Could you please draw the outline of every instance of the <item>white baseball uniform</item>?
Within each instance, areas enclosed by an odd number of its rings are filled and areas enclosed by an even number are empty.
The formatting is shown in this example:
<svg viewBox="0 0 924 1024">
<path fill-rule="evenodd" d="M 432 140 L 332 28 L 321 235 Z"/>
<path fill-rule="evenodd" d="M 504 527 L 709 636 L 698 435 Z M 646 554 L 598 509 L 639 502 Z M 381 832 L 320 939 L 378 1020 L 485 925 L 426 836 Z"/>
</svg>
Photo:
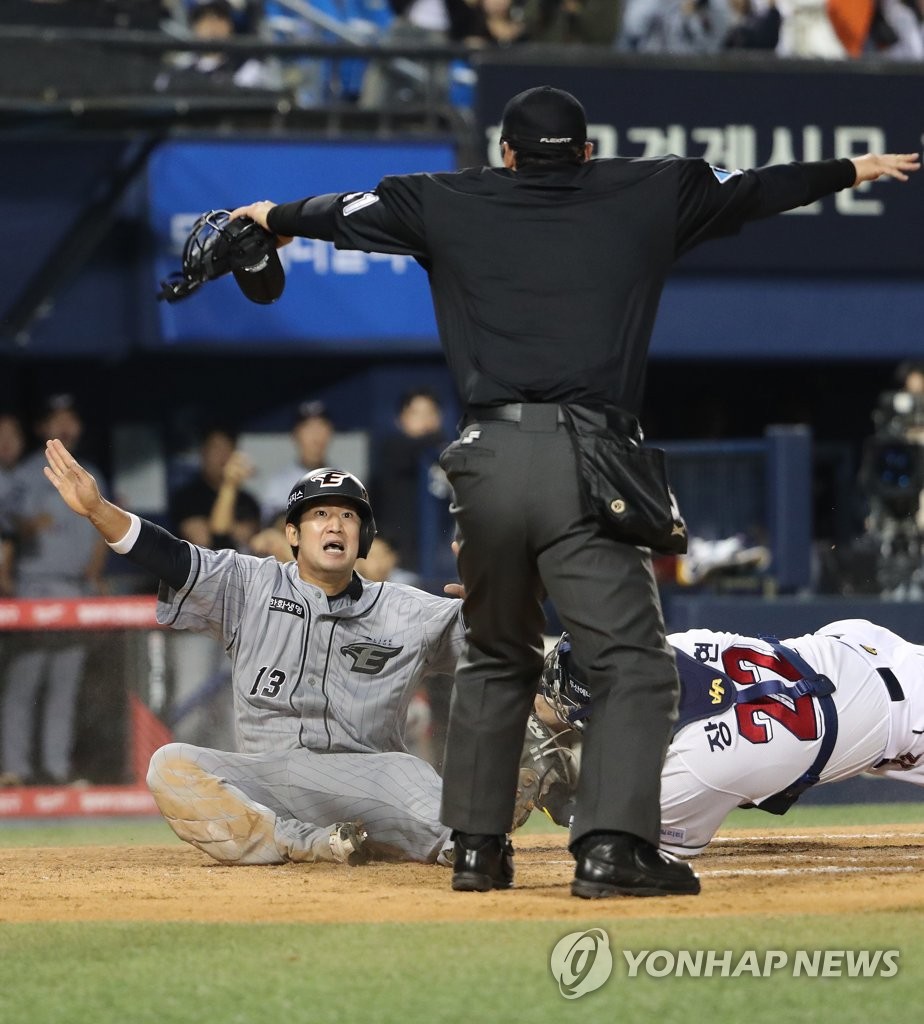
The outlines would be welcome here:
<svg viewBox="0 0 924 1024">
<path fill-rule="evenodd" d="M 836 740 L 827 762 L 820 766 L 819 783 L 835 782 L 870 771 L 924 786 L 924 648 L 910 643 L 887 629 L 864 620 L 844 620 L 827 625 L 814 634 L 782 640 L 783 647 L 794 649 L 810 667 L 834 683 L 833 712 L 823 712 L 824 697 L 771 695 L 752 703 L 737 703 L 718 714 L 684 724 L 671 741 L 662 775 L 661 812 L 661 848 L 689 857 L 703 851 L 731 809 L 748 804 L 759 805 L 792 784 L 815 763 L 827 732 L 836 729 Z M 740 688 L 776 679 L 787 685 L 797 678 L 771 643 L 759 638 L 701 629 L 669 635 L 669 643 L 701 664 L 719 670 Z"/>
</svg>

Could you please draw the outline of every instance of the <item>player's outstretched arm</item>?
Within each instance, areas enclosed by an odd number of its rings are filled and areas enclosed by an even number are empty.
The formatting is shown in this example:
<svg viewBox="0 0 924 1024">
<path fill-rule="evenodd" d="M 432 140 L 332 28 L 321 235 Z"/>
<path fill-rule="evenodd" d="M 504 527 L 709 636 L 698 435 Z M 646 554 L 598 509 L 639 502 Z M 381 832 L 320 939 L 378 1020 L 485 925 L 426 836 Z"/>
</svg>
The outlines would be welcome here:
<svg viewBox="0 0 924 1024">
<path fill-rule="evenodd" d="M 123 538 L 129 529 L 131 522 L 129 514 L 103 497 L 93 476 L 86 471 L 59 440 L 54 439 L 47 441 L 45 452 L 47 464 L 43 473 L 56 489 L 64 502 L 75 513 L 89 519 L 106 541 L 114 543 Z"/>
<path fill-rule="evenodd" d="M 852 159 L 857 175 L 854 187 L 868 181 L 875 181 L 882 177 L 890 177 L 903 182 L 908 180 L 908 175 L 920 169 L 920 155 L 916 153 L 906 154 L 867 154 Z"/>
</svg>

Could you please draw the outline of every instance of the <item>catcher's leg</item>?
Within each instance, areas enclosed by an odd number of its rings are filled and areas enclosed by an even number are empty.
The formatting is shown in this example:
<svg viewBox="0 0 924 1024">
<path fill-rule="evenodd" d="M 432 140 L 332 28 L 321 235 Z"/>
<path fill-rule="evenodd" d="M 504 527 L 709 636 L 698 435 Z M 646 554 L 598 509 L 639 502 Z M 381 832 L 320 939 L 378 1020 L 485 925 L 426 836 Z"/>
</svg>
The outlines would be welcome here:
<svg viewBox="0 0 924 1024">
<path fill-rule="evenodd" d="M 257 778 L 286 777 L 284 764 L 254 755 L 237 755 L 175 742 L 159 749 L 152 757 L 146 781 L 159 808 L 176 835 L 220 862 L 235 864 L 275 864 L 290 860 L 306 862 L 323 861 L 360 862 L 364 835 L 350 823 L 332 823 L 323 827 L 278 816 L 272 807 L 254 798 L 258 795 L 275 804 L 273 793 L 257 782 Z M 252 795 L 240 788 L 245 785 Z"/>
<path fill-rule="evenodd" d="M 726 791 L 719 791 L 702 782 L 678 753 L 669 751 L 662 774 L 660 849 L 672 855 L 687 858 L 695 857 L 705 849 L 728 814 L 742 803 L 742 797 Z"/>
</svg>

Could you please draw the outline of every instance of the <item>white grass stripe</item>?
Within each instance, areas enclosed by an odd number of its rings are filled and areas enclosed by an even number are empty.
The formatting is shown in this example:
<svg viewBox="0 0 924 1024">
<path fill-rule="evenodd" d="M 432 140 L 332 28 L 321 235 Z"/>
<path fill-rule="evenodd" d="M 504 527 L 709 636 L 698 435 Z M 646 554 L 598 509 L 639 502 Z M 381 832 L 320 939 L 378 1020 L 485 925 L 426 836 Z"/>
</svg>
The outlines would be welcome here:
<svg viewBox="0 0 924 1024">
<path fill-rule="evenodd" d="M 779 876 L 811 874 L 838 874 L 861 873 L 873 875 L 899 873 L 907 873 L 920 870 L 913 865 L 876 867 L 864 866 L 851 867 L 847 866 L 813 866 L 793 868 L 739 869 L 712 870 L 708 869 L 696 870 L 701 877 L 771 876 Z"/>
<path fill-rule="evenodd" d="M 829 866 L 781 868 L 702 869 L 693 861 L 689 861 L 700 877 L 777 876 L 812 874 L 838 874 L 863 873 L 871 875 L 914 872 L 921 869 L 912 865 L 872 867 L 867 865 L 854 867 L 846 866 Z M 558 865 L 573 865 L 574 860 L 551 860 L 547 861 L 531 861 L 531 864 Z"/>
<path fill-rule="evenodd" d="M 924 830 L 913 832 L 880 832 L 858 833 L 812 833 L 806 834 L 776 833 L 753 836 L 719 836 L 712 839 L 710 844 L 733 843 L 751 843 L 776 841 L 785 842 L 796 840 L 808 841 L 813 840 L 873 840 L 890 838 L 909 839 L 918 839 L 924 841 Z"/>
</svg>

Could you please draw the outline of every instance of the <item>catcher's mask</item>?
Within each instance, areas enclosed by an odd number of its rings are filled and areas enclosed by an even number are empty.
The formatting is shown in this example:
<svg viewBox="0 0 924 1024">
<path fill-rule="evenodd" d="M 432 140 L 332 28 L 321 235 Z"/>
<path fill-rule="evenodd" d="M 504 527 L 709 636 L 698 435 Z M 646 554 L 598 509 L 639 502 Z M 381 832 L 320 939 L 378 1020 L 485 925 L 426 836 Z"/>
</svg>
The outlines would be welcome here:
<svg viewBox="0 0 924 1024">
<path fill-rule="evenodd" d="M 582 732 L 584 723 L 591 711 L 590 694 L 586 686 L 572 675 L 571 666 L 571 645 L 569 633 L 565 632 L 545 660 L 540 680 L 539 691 L 562 724 Z"/>
<path fill-rule="evenodd" d="M 276 249 L 276 237 L 249 218 L 243 217 L 231 221 L 229 210 L 214 210 L 203 214 L 195 223 L 185 243 L 182 256 L 182 270 L 162 282 L 158 298 L 174 303 L 190 295 L 207 281 L 232 273 L 243 294 L 254 303 L 271 304 L 282 294 L 285 284 L 285 274 Z"/>
<path fill-rule="evenodd" d="M 366 558 L 376 533 L 376 525 L 366 489 L 360 480 L 351 473 L 329 467 L 311 471 L 300 478 L 292 488 L 288 497 L 285 521 L 297 527 L 304 511 L 308 507 L 334 498 L 347 500 L 357 508 L 362 522 L 359 538 L 358 558 Z"/>
</svg>

